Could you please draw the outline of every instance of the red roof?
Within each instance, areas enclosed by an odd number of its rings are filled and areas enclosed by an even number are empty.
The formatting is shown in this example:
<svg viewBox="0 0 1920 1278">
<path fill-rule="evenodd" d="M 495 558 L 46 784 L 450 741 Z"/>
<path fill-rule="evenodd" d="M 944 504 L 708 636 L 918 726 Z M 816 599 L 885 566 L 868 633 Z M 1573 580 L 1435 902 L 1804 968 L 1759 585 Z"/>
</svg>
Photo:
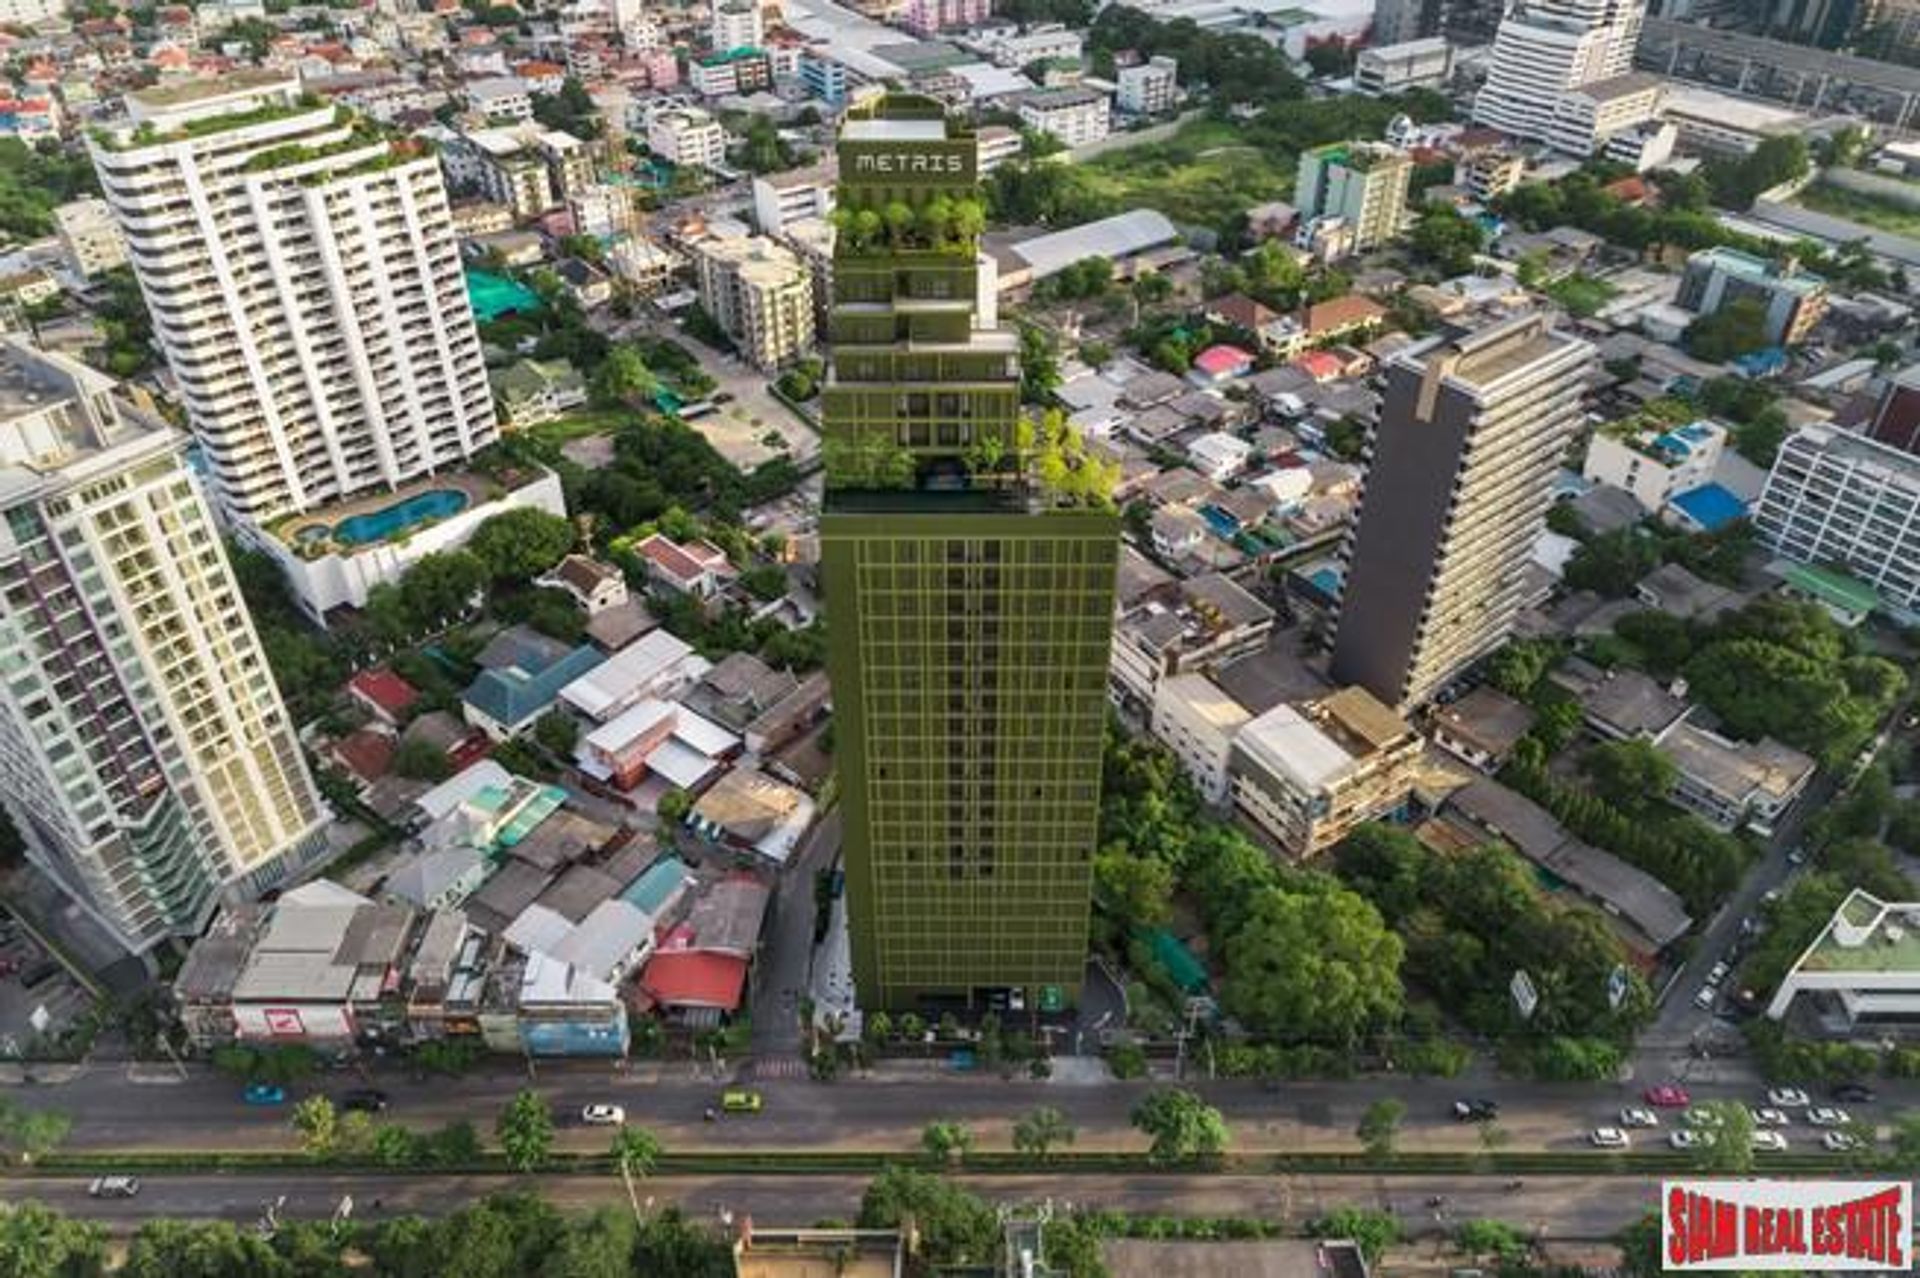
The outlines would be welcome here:
<svg viewBox="0 0 1920 1278">
<path fill-rule="evenodd" d="M 549 61 L 532 60 L 516 64 L 514 68 L 515 72 L 525 78 L 541 78 L 564 77 L 566 67 Z"/>
<path fill-rule="evenodd" d="M 408 682 L 390 670 L 382 667 L 363 671 L 353 676 L 348 685 L 351 691 L 374 704 L 390 716 L 400 716 L 417 701 L 419 694 Z"/>
<path fill-rule="evenodd" d="M 1626 203 L 1635 205 L 1646 204 L 1652 193 L 1647 183 L 1637 175 L 1629 175 L 1603 187 L 1603 191 Z"/>
<path fill-rule="evenodd" d="M 1293 363 L 1317 381 L 1325 381 L 1340 376 L 1343 366 L 1337 357 L 1325 351 L 1310 351 L 1296 358 Z"/>
<path fill-rule="evenodd" d="M 1368 298 L 1357 295 L 1347 295 L 1308 306 L 1305 316 L 1305 327 L 1310 335 L 1318 335 L 1367 323 L 1382 321 L 1388 314 L 1386 308 Z"/>
<path fill-rule="evenodd" d="M 640 981 L 640 989 L 658 1005 L 708 1007 L 730 1012 L 737 1009 L 741 1003 L 747 972 L 747 960 L 743 957 L 694 951 L 656 952 L 646 963 Z"/>
<path fill-rule="evenodd" d="M 395 740 L 389 735 L 361 728 L 340 740 L 333 745 L 333 752 L 342 764 L 362 780 L 371 782 L 385 775 L 389 771 L 396 748 Z"/>
<path fill-rule="evenodd" d="M 1250 353 L 1228 344 L 1216 344 L 1200 352 L 1194 359 L 1194 366 L 1211 375 L 1222 375 L 1253 364 L 1254 358 Z"/>
</svg>

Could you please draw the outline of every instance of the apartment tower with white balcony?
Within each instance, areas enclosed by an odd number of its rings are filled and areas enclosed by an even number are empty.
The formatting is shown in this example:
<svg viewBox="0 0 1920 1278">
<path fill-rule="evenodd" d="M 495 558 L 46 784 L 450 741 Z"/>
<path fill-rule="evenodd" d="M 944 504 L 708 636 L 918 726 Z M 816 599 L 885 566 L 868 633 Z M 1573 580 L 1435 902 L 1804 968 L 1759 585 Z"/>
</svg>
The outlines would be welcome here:
<svg viewBox="0 0 1920 1278">
<path fill-rule="evenodd" d="M 360 495 L 388 491 L 457 465 L 497 438 L 497 425 L 438 162 L 423 146 L 393 139 L 346 109 L 303 95 L 295 77 L 253 70 L 221 79 L 167 84 L 126 94 L 126 118 L 95 133 L 91 148 L 105 197 L 127 236 L 128 252 L 223 510 L 256 529 Z"/>
<path fill-rule="evenodd" d="M 0 754 L 0 798 L 36 864 L 137 953 L 204 928 L 224 890 L 249 897 L 280 882 L 322 852 L 327 817 L 201 492 L 182 462 L 185 439 L 106 376 L 9 335 L 0 339 Z"/>
<path fill-rule="evenodd" d="M 1527 141 L 1552 141 L 1562 96 L 1596 83 L 1622 77 L 1630 71 L 1645 12 L 1645 0 L 1522 0 L 1500 22 L 1485 82 L 1473 104 L 1473 120 Z"/>
</svg>

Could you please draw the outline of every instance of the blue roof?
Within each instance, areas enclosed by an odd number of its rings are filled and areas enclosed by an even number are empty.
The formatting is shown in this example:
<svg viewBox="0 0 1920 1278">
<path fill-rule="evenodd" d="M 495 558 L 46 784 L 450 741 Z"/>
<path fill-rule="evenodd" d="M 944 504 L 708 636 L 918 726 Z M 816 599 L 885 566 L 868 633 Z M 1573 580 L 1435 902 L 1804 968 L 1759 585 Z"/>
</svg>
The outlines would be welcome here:
<svg viewBox="0 0 1920 1278">
<path fill-rule="evenodd" d="M 668 855 L 655 862 L 619 894 L 621 899 L 645 912 L 650 916 L 656 915 L 687 878 L 687 866 L 676 857 Z"/>
<path fill-rule="evenodd" d="M 597 667 L 606 659 L 599 650 L 589 645 L 581 645 L 535 673 L 517 666 L 484 670 L 463 694 L 463 702 L 512 731 L 539 715 L 552 705 L 562 687 Z"/>
<path fill-rule="evenodd" d="M 1758 376 L 1781 370 L 1787 365 L 1788 357 L 1785 351 L 1778 347 L 1767 347 L 1740 357 L 1732 361 L 1737 370 L 1749 376 Z"/>
<path fill-rule="evenodd" d="M 1679 510 L 1693 523 L 1705 531 L 1712 532 L 1747 516 L 1747 504 L 1725 487 L 1715 483 L 1708 483 L 1669 498 L 1669 504 Z"/>
</svg>

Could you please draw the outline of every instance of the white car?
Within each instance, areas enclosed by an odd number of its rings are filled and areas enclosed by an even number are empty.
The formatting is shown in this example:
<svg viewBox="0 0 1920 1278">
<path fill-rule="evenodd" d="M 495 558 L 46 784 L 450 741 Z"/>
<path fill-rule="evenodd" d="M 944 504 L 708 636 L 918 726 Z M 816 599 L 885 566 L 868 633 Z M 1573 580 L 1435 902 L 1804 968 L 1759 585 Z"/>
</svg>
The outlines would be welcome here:
<svg viewBox="0 0 1920 1278">
<path fill-rule="evenodd" d="M 1708 1011 L 1712 1009 L 1717 997 L 1717 989 L 1711 985 L 1705 985 L 1697 993 L 1692 1003 L 1699 1010 Z"/>
<path fill-rule="evenodd" d="M 96 1198 L 131 1198 L 137 1195 L 140 1185 L 137 1177 L 126 1175 L 110 1175 L 96 1178 L 90 1184 L 88 1190 L 90 1196 Z"/>
<path fill-rule="evenodd" d="M 1718 985 L 1729 974 L 1730 968 L 1726 962 L 1722 961 L 1714 964 L 1706 978 L 1706 983 L 1710 985 Z"/>
<path fill-rule="evenodd" d="M 1767 1091 L 1767 1099 L 1770 1105 L 1783 1108 L 1808 1106 L 1811 1102 L 1809 1096 L 1805 1091 L 1795 1088 L 1774 1088 Z"/>
<path fill-rule="evenodd" d="M 1669 1137 L 1669 1143 L 1674 1149 L 1683 1150 L 1710 1146 L 1715 1143 L 1715 1132 L 1683 1129 L 1672 1132 Z"/>
<path fill-rule="evenodd" d="M 1836 1152 L 1842 1152 L 1857 1149 L 1861 1143 L 1857 1138 L 1849 1133 L 1838 1131 L 1828 1131 L 1822 1135 L 1822 1144 L 1825 1149 Z"/>
<path fill-rule="evenodd" d="M 1594 1147 L 1608 1149 L 1626 1149 L 1630 1143 L 1627 1133 L 1615 1127 L 1600 1127 L 1590 1131 L 1589 1140 Z"/>
<path fill-rule="evenodd" d="M 1835 1128 L 1845 1126 L 1851 1122 L 1850 1115 L 1844 1110 L 1833 1107 L 1813 1107 L 1808 1110 L 1806 1116 L 1807 1121 L 1814 1126 Z"/>
<path fill-rule="evenodd" d="M 619 1125 L 624 1124 L 625 1116 L 623 1107 L 610 1104 L 590 1104 L 583 1108 L 581 1115 L 583 1123 L 596 1126 Z"/>
<path fill-rule="evenodd" d="M 1723 1124 L 1723 1118 L 1718 1112 L 1694 1106 L 1686 1111 L 1684 1117 L 1686 1122 L 1691 1126 L 1703 1128 L 1720 1128 Z"/>
<path fill-rule="evenodd" d="M 1630 1107 L 1621 1110 L 1619 1114 L 1619 1124 L 1625 1128 L 1654 1128 L 1660 1125 L 1658 1116 L 1650 1109 Z"/>
<path fill-rule="evenodd" d="M 1751 1110 L 1750 1112 L 1756 1125 L 1763 1127 L 1784 1127 L 1790 1125 L 1790 1118 L 1784 1110 L 1772 1107 L 1764 1107 Z"/>
<path fill-rule="evenodd" d="M 1781 1132 L 1770 1130 L 1759 1130 L 1751 1133 L 1751 1147 L 1757 1152 L 1785 1152 L 1788 1147 L 1787 1139 Z"/>
</svg>

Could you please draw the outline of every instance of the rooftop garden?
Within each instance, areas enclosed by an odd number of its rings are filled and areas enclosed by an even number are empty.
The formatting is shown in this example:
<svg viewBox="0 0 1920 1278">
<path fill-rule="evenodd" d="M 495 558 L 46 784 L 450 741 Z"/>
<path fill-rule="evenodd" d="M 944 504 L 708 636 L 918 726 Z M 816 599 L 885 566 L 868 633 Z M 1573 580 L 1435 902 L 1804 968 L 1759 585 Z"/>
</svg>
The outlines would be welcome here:
<svg viewBox="0 0 1920 1278">
<path fill-rule="evenodd" d="M 828 486 L 832 488 L 905 491 L 922 488 L 959 487 L 979 493 L 1027 499 L 1052 509 L 1112 509 L 1112 493 L 1119 480 L 1119 467 L 1089 452 L 1082 437 L 1056 408 L 1037 421 L 1025 416 L 1017 421 L 1011 441 L 993 435 L 970 444 L 959 457 L 965 475 L 943 474 L 935 476 L 919 454 L 877 432 L 865 432 L 853 439 L 829 436 L 822 449 Z"/>
<path fill-rule="evenodd" d="M 986 207 L 979 198 L 936 193 L 916 206 L 900 199 L 875 204 L 865 203 L 857 191 L 843 190 L 842 201 L 833 214 L 837 248 L 851 253 L 927 251 L 970 257 L 986 225 Z"/>
<path fill-rule="evenodd" d="M 301 94 L 290 102 L 276 101 L 248 111 L 227 113 L 186 121 L 179 128 L 163 133 L 150 121 L 143 121 L 128 134 L 117 135 L 108 130 L 96 130 L 93 136 L 102 145 L 112 150 L 123 150 L 213 136 L 233 130 L 297 117 L 327 107 L 326 101 L 314 94 Z M 345 112 L 345 108 L 335 107 L 336 123 Z"/>
</svg>

